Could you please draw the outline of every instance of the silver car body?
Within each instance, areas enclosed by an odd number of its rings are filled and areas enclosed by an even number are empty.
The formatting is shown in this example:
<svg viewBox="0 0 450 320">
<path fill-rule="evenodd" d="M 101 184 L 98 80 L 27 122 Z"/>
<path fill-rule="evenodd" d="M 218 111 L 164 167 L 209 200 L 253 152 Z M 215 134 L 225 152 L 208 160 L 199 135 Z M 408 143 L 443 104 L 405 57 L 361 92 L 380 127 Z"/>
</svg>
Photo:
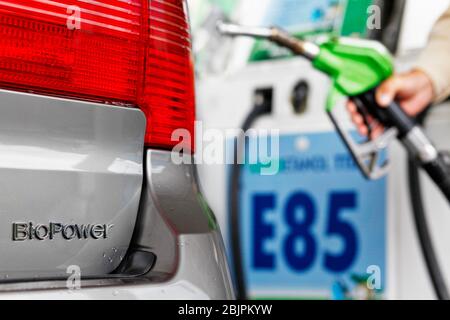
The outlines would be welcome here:
<svg viewBox="0 0 450 320">
<path fill-rule="evenodd" d="M 146 118 L 139 109 L 85 102 L 2 90 L 0 94 L 0 213 L 0 245 L 2 256 L 0 263 L 0 299 L 15 298 L 37 298 L 42 299 L 75 298 L 196 299 L 233 299 L 234 295 L 221 235 L 213 214 L 204 200 L 198 186 L 195 165 L 173 163 L 170 151 L 146 150 L 143 145 Z M 100 225 L 111 226 L 106 236 L 65 239 L 60 233 L 45 239 L 45 226 L 40 229 L 42 237 L 14 240 L 13 223 L 27 223 L 47 225 L 53 222 L 65 225 Z M 152 254 L 154 258 L 151 265 L 131 268 L 126 273 L 114 272 L 131 254 L 137 252 Z M 70 266 L 77 266 L 81 273 L 80 285 L 74 288 L 68 284 Z"/>
</svg>

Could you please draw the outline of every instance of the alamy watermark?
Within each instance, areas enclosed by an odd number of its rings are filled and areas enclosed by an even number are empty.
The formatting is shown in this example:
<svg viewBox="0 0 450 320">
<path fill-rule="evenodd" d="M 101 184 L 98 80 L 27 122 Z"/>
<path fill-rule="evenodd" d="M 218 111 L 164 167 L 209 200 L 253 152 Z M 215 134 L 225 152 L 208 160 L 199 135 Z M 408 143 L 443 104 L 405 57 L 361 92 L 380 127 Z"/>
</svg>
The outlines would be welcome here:
<svg viewBox="0 0 450 320">
<path fill-rule="evenodd" d="M 382 277 L 381 268 L 376 265 L 372 265 L 368 267 L 366 271 L 369 276 L 368 276 L 366 284 L 367 284 L 367 288 L 371 290 L 381 290 L 382 288 Z"/>
<path fill-rule="evenodd" d="M 66 286 L 68 290 L 72 291 L 81 289 L 81 268 L 77 265 L 71 265 L 67 267 L 66 272 L 69 275 L 66 281 Z"/>
<path fill-rule="evenodd" d="M 382 27 L 382 20 L 381 22 L 382 15 L 382 11 L 379 5 L 371 5 L 367 8 L 367 12 L 368 16 L 366 25 L 368 30 L 380 30 Z"/>
<path fill-rule="evenodd" d="M 204 129 L 201 121 L 195 121 L 196 151 L 195 156 L 191 157 L 187 148 L 192 145 L 194 138 L 189 130 L 180 128 L 172 132 L 172 141 L 178 142 L 172 150 L 172 161 L 176 164 L 192 164 L 223 165 L 228 164 L 259 165 L 260 175 L 274 175 L 278 173 L 280 168 L 279 158 L 280 144 L 280 131 L 277 129 L 250 129 L 245 132 L 241 129 L 227 129 L 223 130 L 215 129 Z M 236 148 L 236 141 L 240 142 L 241 148 Z"/>
<path fill-rule="evenodd" d="M 68 29 L 71 30 L 80 30 L 81 28 L 81 9 L 79 6 L 75 5 L 69 5 L 67 8 L 66 12 L 68 16 L 66 24 Z"/>
</svg>

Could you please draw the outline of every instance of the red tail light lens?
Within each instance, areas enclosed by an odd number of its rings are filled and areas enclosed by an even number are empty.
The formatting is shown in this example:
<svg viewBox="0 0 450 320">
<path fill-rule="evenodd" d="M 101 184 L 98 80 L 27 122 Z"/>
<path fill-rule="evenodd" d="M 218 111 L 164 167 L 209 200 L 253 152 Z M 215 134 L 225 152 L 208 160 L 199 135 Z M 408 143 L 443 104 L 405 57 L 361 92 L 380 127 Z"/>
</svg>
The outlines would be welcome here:
<svg viewBox="0 0 450 320">
<path fill-rule="evenodd" d="M 108 103 L 139 106 L 147 116 L 146 145 L 169 149 L 179 142 L 170 140 L 174 129 L 187 129 L 193 138 L 195 111 L 193 69 L 189 29 L 185 3 L 181 0 L 17 0 L 13 1 L 0 1 L 0 87 L 68 97 L 100 101 Z"/>
</svg>

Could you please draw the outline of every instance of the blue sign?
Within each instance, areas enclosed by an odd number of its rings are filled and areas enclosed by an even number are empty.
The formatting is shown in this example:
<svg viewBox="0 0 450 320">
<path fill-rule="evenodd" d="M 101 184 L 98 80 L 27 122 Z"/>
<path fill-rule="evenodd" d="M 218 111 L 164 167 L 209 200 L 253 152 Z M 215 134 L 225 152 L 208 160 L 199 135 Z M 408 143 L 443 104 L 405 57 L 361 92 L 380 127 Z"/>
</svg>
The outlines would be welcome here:
<svg viewBox="0 0 450 320">
<path fill-rule="evenodd" d="M 280 140 L 279 171 L 276 175 L 261 175 L 258 165 L 245 165 L 242 174 L 241 210 L 241 229 L 245 271 L 249 289 L 256 297 L 337 298 L 351 298 L 362 292 L 369 298 L 384 291 L 386 248 L 386 179 L 375 181 L 365 180 L 338 136 L 334 132 L 282 136 Z"/>
</svg>

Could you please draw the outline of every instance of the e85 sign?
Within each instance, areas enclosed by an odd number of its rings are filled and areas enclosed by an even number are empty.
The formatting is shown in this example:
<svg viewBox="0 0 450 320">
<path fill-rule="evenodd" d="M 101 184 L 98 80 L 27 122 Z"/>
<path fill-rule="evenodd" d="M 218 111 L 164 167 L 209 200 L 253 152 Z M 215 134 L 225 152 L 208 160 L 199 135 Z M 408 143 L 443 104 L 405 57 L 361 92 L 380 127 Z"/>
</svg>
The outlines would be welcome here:
<svg viewBox="0 0 450 320">
<path fill-rule="evenodd" d="M 355 288 L 364 287 L 371 275 L 367 270 L 377 270 L 381 287 L 377 288 L 377 293 L 383 292 L 385 276 L 386 180 L 370 181 L 364 179 L 338 137 L 332 132 L 286 136 L 280 138 L 280 169 L 277 175 L 269 176 L 260 175 L 254 166 L 245 166 L 242 176 L 241 209 L 241 229 L 245 271 L 249 289 L 252 297 L 336 298 L 336 287 L 347 297 L 351 298 Z"/>
</svg>

